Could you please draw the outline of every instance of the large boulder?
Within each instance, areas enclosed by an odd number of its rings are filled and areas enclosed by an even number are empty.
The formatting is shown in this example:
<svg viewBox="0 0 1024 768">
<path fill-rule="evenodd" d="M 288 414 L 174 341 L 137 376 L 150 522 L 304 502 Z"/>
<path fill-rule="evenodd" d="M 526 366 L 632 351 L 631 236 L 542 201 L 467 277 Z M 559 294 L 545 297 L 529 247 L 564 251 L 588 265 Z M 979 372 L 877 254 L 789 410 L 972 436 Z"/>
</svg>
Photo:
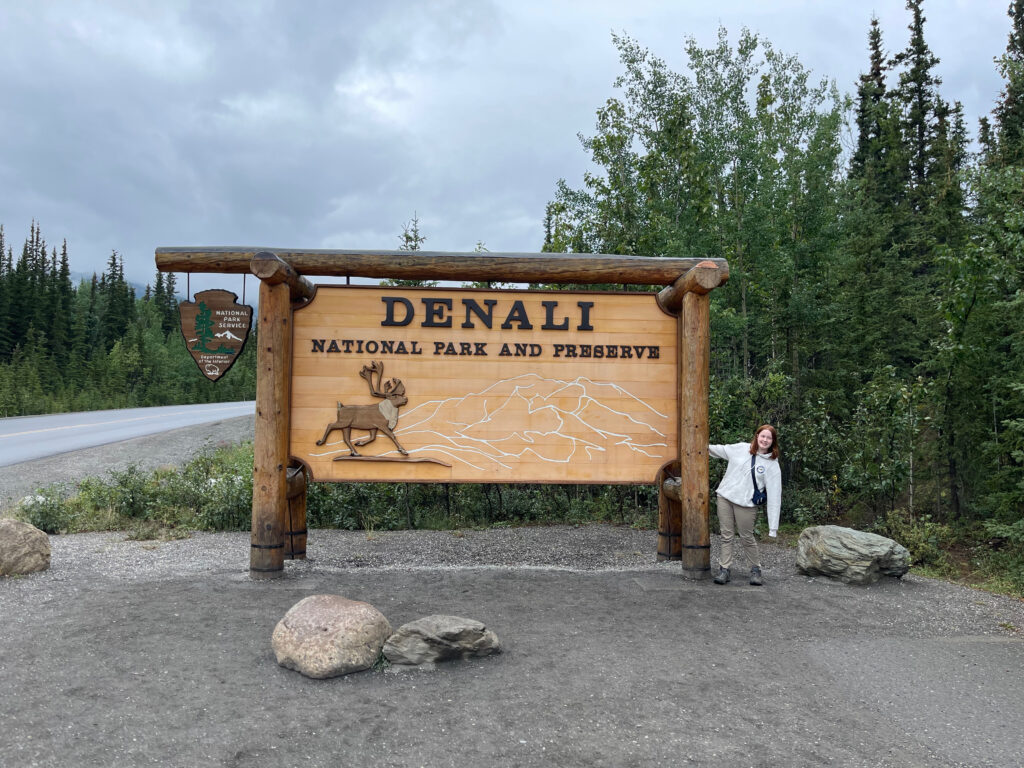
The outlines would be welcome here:
<svg viewBox="0 0 1024 768">
<path fill-rule="evenodd" d="M 29 523 L 10 519 L 0 519 L 0 576 L 26 574 L 46 570 L 50 567 L 51 553 L 48 535 Z"/>
<path fill-rule="evenodd" d="M 277 625 L 272 635 L 272 645 L 278 664 L 312 678 L 328 678 L 368 669 L 378 660 L 384 641 L 393 633 L 389 622 L 378 610 L 368 603 L 350 600 L 337 595 L 320 594 L 306 597 L 291 608 Z"/>
<path fill-rule="evenodd" d="M 500 652 L 500 644 L 496 634 L 479 621 L 454 616 L 440 615 L 431 615 L 403 625 L 388 638 L 383 648 L 384 657 L 393 665 L 407 665 L 428 666 L 441 661 L 485 656 Z"/>
<path fill-rule="evenodd" d="M 808 575 L 823 575 L 853 584 L 872 584 L 882 576 L 902 577 L 910 568 L 910 555 L 908 550 L 894 540 L 875 534 L 833 525 L 826 525 L 807 528 L 800 534 L 796 564 L 799 570 Z"/>
</svg>

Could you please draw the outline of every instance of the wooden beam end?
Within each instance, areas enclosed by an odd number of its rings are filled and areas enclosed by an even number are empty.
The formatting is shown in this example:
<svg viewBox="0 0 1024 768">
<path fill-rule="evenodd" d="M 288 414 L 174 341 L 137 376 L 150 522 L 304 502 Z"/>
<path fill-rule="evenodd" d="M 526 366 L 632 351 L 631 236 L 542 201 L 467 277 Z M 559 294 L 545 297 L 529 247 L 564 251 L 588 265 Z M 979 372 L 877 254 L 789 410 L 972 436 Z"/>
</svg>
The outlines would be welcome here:
<svg viewBox="0 0 1024 768">
<path fill-rule="evenodd" d="M 277 285 L 285 282 L 289 287 L 291 302 L 302 302 L 309 301 L 315 292 L 315 288 L 306 278 L 302 276 L 288 263 L 272 252 L 266 251 L 260 251 L 254 255 L 250 261 L 250 272 L 269 285 Z"/>
<path fill-rule="evenodd" d="M 703 260 L 695 265 L 673 283 L 658 293 L 657 298 L 660 307 L 669 314 L 678 314 L 682 303 L 683 296 L 687 293 L 706 294 L 728 280 L 728 266 L 726 262 L 720 261 Z"/>
</svg>

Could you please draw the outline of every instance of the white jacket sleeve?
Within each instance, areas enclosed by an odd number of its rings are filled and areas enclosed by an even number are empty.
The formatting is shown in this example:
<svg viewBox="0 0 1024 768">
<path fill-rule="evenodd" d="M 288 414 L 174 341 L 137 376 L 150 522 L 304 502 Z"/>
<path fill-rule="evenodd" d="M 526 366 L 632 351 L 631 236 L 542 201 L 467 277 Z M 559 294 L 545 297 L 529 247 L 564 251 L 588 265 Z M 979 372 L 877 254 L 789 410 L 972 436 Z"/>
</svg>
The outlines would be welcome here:
<svg viewBox="0 0 1024 768">
<path fill-rule="evenodd" d="M 721 459 L 727 459 L 729 458 L 727 450 L 730 447 L 726 445 L 709 445 L 708 447 L 709 455 Z"/>
<path fill-rule="evenodd" d="M 777 534 L 780 518 L 782 485 L 781 478 L 781 471 L 777 461 L 768 461 L 766 470 L 765 485 L 767 493 L 767 512 L 769 535 L 773 536 Z"/>
</svg>

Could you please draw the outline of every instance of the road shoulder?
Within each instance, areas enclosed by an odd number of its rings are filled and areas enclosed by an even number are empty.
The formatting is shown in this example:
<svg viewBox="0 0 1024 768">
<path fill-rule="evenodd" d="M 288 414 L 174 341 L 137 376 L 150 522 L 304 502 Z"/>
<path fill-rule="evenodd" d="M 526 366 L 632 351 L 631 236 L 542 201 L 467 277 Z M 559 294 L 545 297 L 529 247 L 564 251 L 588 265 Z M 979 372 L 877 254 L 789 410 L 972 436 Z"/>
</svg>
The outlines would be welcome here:
<svg viewBox="0 0 1024 768">
<path fill-rule="evenodd" d="M 88 477 L 103 477 L 114 471 L 122 471 L 133 465 L 147 471 L 169 465 L 181 466 L 203 452 L 224 444 L 235 444 L 253 439 L 254 416 L 246 415 L 160 433 L 16 464 L 0 467 L 0 516 L 8 516 L 21 498 L 53 483 L 60 482 L 75 485 Z"/>
</svg>

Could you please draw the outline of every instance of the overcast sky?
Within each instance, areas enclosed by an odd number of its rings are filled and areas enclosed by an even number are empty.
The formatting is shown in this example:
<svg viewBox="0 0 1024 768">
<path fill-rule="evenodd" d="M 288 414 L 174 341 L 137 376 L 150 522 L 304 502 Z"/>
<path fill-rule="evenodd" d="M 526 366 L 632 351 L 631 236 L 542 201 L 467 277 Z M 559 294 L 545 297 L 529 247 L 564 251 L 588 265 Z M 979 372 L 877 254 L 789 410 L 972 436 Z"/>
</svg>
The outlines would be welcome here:
<svg viewBox="0 0 1024 768">
<path fill-rule="evenodd" d="M 744 25 L 851 94 L 867 64 L 867 31 L 872 12 L 878 15 L 889 54 L 906 46 L 909 17 L 902 0 L 876 0 L 875 5 L 847 0 L 494 0 L 366 0 L 47 1 L 0 0 L 0 221 L 16 256 L 34 218 L 51 246 L 67 239 L 74 271 L 101 270 L 113 248 L 123 255 L 130 280 L 152 282 L 154 249 L 161 246 L 231 245 L 363 249 L 397 249 L 402 226 L 416 213 L 429 250 L 470 251 L 482 240 L 490 251 L 538 251 L 542 243 L 542 217 L 559 177 L 578 187 L 588 161 L 576 134 L 592 134 L 596 109 L 615 93 L 612 83 L 621 70 L 610 34 L 625 32 L 681 73 L 686 69 L 685 38 L 710 48 L 722 24 L 733 42 Z M 1009 29 L 1008 0 L 925 0 L 926 38 L 938 58 L 944 98 L 962 101 L 972 131 L 992 108 L 1002 86 L 992 59 L 1004 52 Z M 192 291 L 207 287 L 192 277 Z"/>
</svg>

